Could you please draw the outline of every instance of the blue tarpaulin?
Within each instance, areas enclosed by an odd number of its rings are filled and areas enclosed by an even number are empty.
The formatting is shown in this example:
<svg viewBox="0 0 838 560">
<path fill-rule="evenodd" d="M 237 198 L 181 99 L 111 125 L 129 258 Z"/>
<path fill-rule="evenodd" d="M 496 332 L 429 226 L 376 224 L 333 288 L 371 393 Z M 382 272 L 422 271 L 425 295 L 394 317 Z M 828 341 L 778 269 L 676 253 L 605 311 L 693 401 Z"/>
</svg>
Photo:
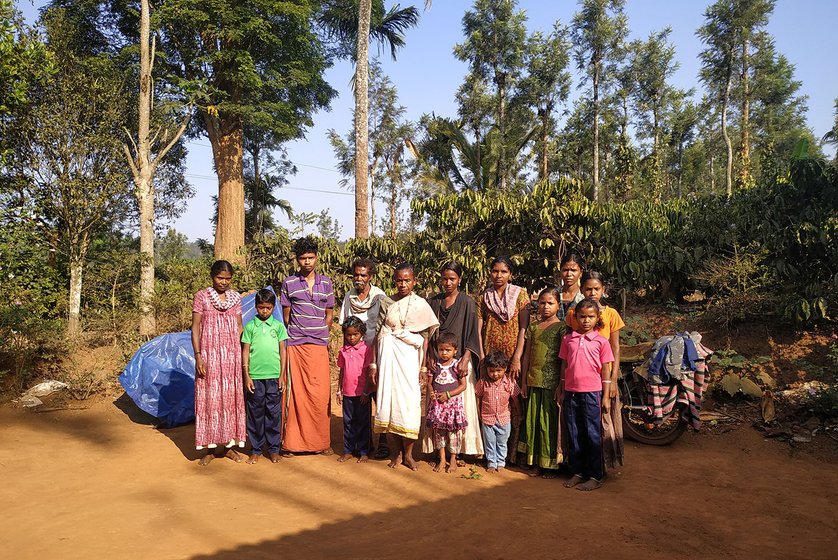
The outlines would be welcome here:
<svg viewBox="0 0 838 560">
<path fill-rule="evenodd" d="M 194 389 L 195 363 L 190 331 L 161 335 L 141 346 L 129 362 L 118 379 L 130 398 L 135 402 L 140 409 L 161 420 L 161 427 L 172 427 L 194 421 Z M 255 317 L 255 292 L 242 298 L 243 324 Z M 275 318 L 282 321 L 281 307 L 277 304 L 273 313 Z"/>
</svg>

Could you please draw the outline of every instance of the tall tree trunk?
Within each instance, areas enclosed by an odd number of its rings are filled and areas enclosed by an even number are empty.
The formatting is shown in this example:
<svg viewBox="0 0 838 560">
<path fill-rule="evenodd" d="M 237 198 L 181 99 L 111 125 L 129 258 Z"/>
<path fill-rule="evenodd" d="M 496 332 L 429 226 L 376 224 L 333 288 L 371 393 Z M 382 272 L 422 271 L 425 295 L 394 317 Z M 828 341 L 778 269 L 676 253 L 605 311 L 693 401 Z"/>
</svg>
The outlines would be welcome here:
<svg viewBox="0 0 838 560">
<path fill-rule="evenodd" d="M 716 190 L 715 179 L 715 158 L 711 153 L 709 165 L 710 169 L 710 193 L 714 195 Z"/>
<path fill-rule="evenodd" d="M 146 168 L 135 183 L 137 200 L 139 208 L 140 242 L 139 254 L 140 262 L 140 280 L 139 284 L 140 296 L 139 304 L 140 316 L 139 332 L 141 336 L 147 337 L 156 333 L 156 319 L 152 303 L 155 291 L 154 215 L 154 190 L 153 179 L 150 172 L 150 168 Z"/>
<path fill-rule="evenodd" d="M 721 130 L 726 145 L 727 153 L 726 180 L 726 192 L 727 196 L 732 196 L 732 191 L 733 148 L 730 137 L 727 130 L 727 111 L 728 107 L 731 83 L 730 77 L 728 77 L 723 99 L 721 110 Z"/>
<path fill-rule="evenodd" d="M 659 200 L 663 190 L 663 180 L 661 166 L 661 160 L 659 152 L 659 119 L 657 109 L 653 109 L 653 154 L 654 176 L 654 188 L 657 200 Z"/>
<path fill-rule="evenodd" d="M 620 121 L 620 138 L 627 138 L 628 112 L 628 95 L 622 96 L 622 106 L 623 112 L 622 117 Z"/>
<path fill-rule="evenodd" d="M 255 142 L 253 148 L 250 152 L 253 163 L 253 186 L 250 213 L 251 240 L 257 233 L 260 235 L 264 234 L 264 223 L 265 209 L 256 198 L 262 193 L 260 157 L 261 149 L 259 142 Z M 248 236 L 247 234 L 248 218 L 246 215 L 245 221 L 246 241 Z"/>
<path fill-rule="evenodd" d="M 369 212 L 370 228 L 369 230 L 370 236 L 375 236 L 375 218 L 376 220 L 375 211 L 375 166 L 377 165 L 374 160 L 370 174 L 369 187 Z"/>
<path fill-rule="evenodd" d="M 171 139 L 159 152 L 156 158 L 152 158 L 152 142 L 150 136 L 150 127 L 153 92 L 152 72 L 155 55 L 155 45 L 150 32 L 150 7 L 149 0 L 141 0 L 140 29 L 140 59 L 137 142 L 133 143 L 134 155 L 127 145 L 123 144 L 123 149 L 128 161 L 135 185 L 135 195 L 138 201 L 140 224 L 140 334 L 148 337 L 156 332 L 156 320 L 153 309 L 155 256 L 154 251 L 154 175 L 158 164 L 179 140 L 185 131 L 190 119 L 185 117 Z"/>
<path fill-rule="evenodd" d="M 69 282 L 69 307 L 67 333 L 69 337 L 73 338 L 81 334 L 81 316 L 80 311 L 84 257 L 86 253 L 88 241 L 80 241 L 77 246 L 70 247 L 69 264 L 70 279 Z"/>
<path fill-rule="evenodd" d="M 369 238 L 368 224 L 369 220 L 368 199 L 368 133 L 368 51 L 372 0 L 359 0 L 359 14 L 355 78 L 355 143 L 356 147 L 355 168 L 355 238 Z"/>
<path fill-rule="evenodd" d="M 659 127 L 659 121 L 658 112 L 655 108 L 652 112 L 653 116 L 653 152 L 657 153 L 659 148 L 659 134 L 660 136 Z"/>
<path fill-rule="evenodd" d="M 506 150 L 506 101 L 505 80 L 502 75 L 498 83 L 499 118 L 498 119 L 500 141 L 498 161 L 498 184 L 501 191 L 505 191 L 507 187 Z"/>
<path fill-rule="evenodd" d="M 742 46 L 742 63 L 740 79 L 742 88 L 742 104 L 740 120 L 741 135 L 740 158 L 740 170 L 737 183 L 740 188 L 749 188 L 752 184 L 750 146 L 749 123 L 749 109 L 750 95 L 749 72 L 749 43 L 747 39 L 743 39 Z"/>
<path fill-rule="evenodd" d="M 398 190 L 397 186 L 395 182 L 393 182 L 391 188 L 391 195 L 389 203 L 390 209 L 390 238 L 395 240 L 396 236 L 397 229 L 396 225 L 397 223 L 396 219 L 397 205 Z"/>
<path fill-rule="evenodd" d="M 240 251 L 244 245 L 244 190 L 243 167 L 243 127 L 241 121 L 229 122 L 224 120 L 208 117 L 207 131 L 212 147 L 215 166 L 218 177 L 218 222 L 216 228 L 214 255 L 216 259 L 224 259 L 236 264 L 243 264 L 244 257 Z"/>
<path fill-rule="evenodd" d="M 476 117 L 473 122 L 473 125 L 475 137 L 476 159 L 476 167 L 475 171 L 476 175 L 475 180 L 475 185 L 477 190 L 482 191 L 484 186 L 483 184 L 482 167 L 482 156 L 481 133 L 479 120 Z"/>
<path fill-rule="evenodd" d="M 150 336 L 156 332 L 156 320 L 152 304 L 154 296 L 155 270 L 154 239 L 154 189 L 153 178 L 154 168 L 151 161 L 150 118 L 153 87 L 151 74 L 153 51 L 150 39 L 150 15 L 149 0 L 141 0 L 140 37 L 140 63 L 138 117 L 137 172 L 134 178 L 139 209 L 140 232 L 140 299 L 139 303 L 140 315 L 139 331 L 141 336 Z"/>
<path fill-rule="evenodd" d="M 600 71 L 599 60 L 594 60 L 593 87 L 593 168 L 592 172 L 593 182 L 593 188 L 592 197 L 594 201 L 599 201 L 600 197 L 599 160 L 599 85 Z"/>
<path fill-rule="evenodd" d="M 539 167 L 539 180 L 542 181 L 546 180 L 548 176 L 548 141 L 549 119 L 550 111 L 549 106 L 542 109 L 541 121 L 541 159 Z"/>
</svg>

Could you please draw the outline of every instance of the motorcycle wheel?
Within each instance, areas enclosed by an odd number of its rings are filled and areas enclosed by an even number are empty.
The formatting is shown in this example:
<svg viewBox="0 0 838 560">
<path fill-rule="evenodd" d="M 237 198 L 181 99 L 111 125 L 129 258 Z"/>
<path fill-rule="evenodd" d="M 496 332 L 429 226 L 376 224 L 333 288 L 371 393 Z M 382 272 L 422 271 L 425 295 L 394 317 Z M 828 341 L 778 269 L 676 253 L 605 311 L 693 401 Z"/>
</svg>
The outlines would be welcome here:
<svg viewBox="0 0 838 560">
<path fill-rule="evenodd" d="M 630 368 L 626 368 L 620 381 L 620 391 L 623 404 L 621 411 L 624 435 L 641 444 L 663 446 L 668 445 L 679 439 L 686 429 L 687 423 L 683 417 L 680 409 L 676 408 L 669 418 L 660 423 L 654 422 L 645 414 L 631 408 L 632 404 L 644 404 L 648 401 L 643 383 L 636 379 Z"/>
<path fill-rule="evenodd" d="M 639 443 L 650 445 L 663 446 L 668 445 L 679 439 L 686 429 L 686 422 L 681 418 L 680 414 L 674 414 L 672 418 L 659 425 L 650 423 L 640 418 L 629 409 L 623 408 L 621 412 L 624 434 L 629 438 Z"/>
</svg>

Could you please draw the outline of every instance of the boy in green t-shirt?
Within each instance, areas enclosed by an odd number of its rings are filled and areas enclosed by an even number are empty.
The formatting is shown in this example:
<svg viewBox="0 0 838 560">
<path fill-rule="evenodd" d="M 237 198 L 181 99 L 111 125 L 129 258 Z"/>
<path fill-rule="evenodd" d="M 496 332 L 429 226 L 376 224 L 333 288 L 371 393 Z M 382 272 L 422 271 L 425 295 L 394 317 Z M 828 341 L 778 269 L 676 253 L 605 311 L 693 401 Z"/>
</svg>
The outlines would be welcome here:
<svg viewBox="0 0 838 560">
<path fill-rule="evenodd" d="M 271 290 L 263 289 L 255 295 L 255 306 L 257 314 L 244 328 L 242 336 L 242 361 L 247 408 L 247 432 L 252 448 L 248 463 L 253 464 L 257 462 L 265 447 L 267 447 L 268 456 L 273 463 L 280 461 L 281 431 L 281 413 L 283 382 L 286 368 L 286 341 L 288 337 L 284 324 L 272 316 L 276 301 L 276 296 Z"/>
</svg>

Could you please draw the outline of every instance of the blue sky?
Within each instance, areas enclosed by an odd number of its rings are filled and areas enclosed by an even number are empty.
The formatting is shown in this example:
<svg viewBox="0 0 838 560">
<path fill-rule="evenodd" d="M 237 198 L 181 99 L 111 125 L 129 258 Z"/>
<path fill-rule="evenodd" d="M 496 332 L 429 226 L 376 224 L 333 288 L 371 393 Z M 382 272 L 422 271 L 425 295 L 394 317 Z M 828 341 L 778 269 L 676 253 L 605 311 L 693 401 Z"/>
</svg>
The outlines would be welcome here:
<svg viewBox="0 0 838 560">
<path fill-rule="evenodd" d="M 383 69 L 398 89 L 401 104 L 407 108 L 407 119 L 416 120 L 424 113 L 456 116 L 454 97 L 467 68 L 452 55 L 453 46 L 462 40 L 462 16 L 473 4 L 469 0 L 437 0 L 422 16 L 418 27 L 407 32 L 406 47 L 400 51 L 396 62 L 391 61 L 387 52 L 381 55 Z M 795 78 L 802 81 L 802 93 L 809 96 L 807 122 L 818 138 L 830 129 L 834 120 L 834 101 L 838 94 L 838 66 L 834 61 L 838 48 L 838 0 L 778 0 L 767 29 L 775 39 L 777 52 L 785 55 L 796 67 Z M 353 99 L 349 85 L 353 69 L 348 62 L 339 62 L 327 72 L 327 80 L 340 93 L 332 102 L 330 111 L 317 113 L 305 139 L 288 144 L 288 155 L 299 171 L 278 194 L 289 201 L 296 212 L 319 212 L 324 208 L 342 225 L 342 238 L 352 236 L 354 225 L 354 198 L 352 193 L 338 184 L 342 176 L 335 170 L 336 162 L 325 133 L 332 127 L 343 135 L 351 128 Z M 680 67 L 672 81 L 678 88 L 702 90 L 697 77 L 699 66 L 698 55 L 703 47 L 694 32 L 703 22 L 703 14 L 710 0 L 628 0 L 626 7 L 631 39 L 647 37 L 649 33 L 670 25 Z M 196 196 L 190 200 L 186 213 L 170 225 L 191 239 L 212 239 L 211 198 L 217 188 L 208 139 L 190 142 L 186 176 L 196 189 Z M 556 19 L 567 25 L 578 8 L 576 0 L 519 0 L 518 6 L 527 13 L 529 30 L 549 31 Z M 31 22 L 43 1 L 18 0 L 18 6 Z M 574 95 L 578 94 L 577 74 L 574 69 Z M 285 215 L 277 215 L 279 223 L 284 223 Z M 421 9 L 424 3 L 417 0 L 413 3 Z"/>
</svg>

